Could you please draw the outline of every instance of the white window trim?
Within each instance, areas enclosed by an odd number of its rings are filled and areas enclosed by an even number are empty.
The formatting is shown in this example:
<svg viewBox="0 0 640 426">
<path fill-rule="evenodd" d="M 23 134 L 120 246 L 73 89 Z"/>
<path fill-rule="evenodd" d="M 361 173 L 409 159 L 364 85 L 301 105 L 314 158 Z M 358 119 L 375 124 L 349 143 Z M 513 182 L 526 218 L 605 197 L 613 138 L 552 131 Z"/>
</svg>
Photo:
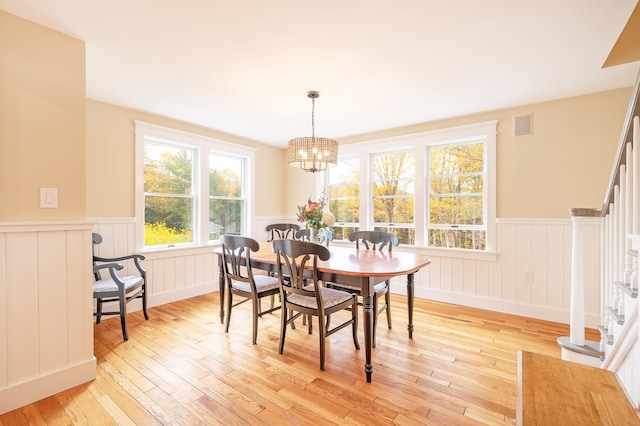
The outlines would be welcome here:
<svg viewBox="0 0 640 426">
<path fill-rule="evenodd" d="M 245 208 L 246 215 L 244 227 L 247 235 L 251 235 L 255 219 L 255 163 L 256 149 L 213 138 L 136 120 L 135 125 L 135 241 L 136 251 L 174 250 L 178 248 L 161 247 L 157 248 L 144 247 L 144 148 L 145 138 L 150 137 L 175 145 L 183 145 L 189 147 L 194 147 L 199 151 L 197 163 L 195 167 L 199 182 L 197 200 L 196 215 L 193 234 L 195 238 L 193 243 L 187 247 L 208 246 L 216 243 L 208 240 L 208 227 L 203 224 L 201 218 L 208 217 L 209 184 L 203 184 L 209 180 L 208 171 L 209 152 L 227 155 L 236 155 L 247 158 L 246 175 L 242 178 L 248 181 L 246 198 L 247 204 Z"/>
<path fill-rule="evenodd" d="M 487 174 L 485 183 L 487 192 L 485 204 L 487 223 L 487 230 L 486 249 L 481 251 L 477 250 L 469 251 L 475 253 L 493 253 L 497 251 L 496 217 L 496 150 L 497 120 L 434 130 L 405 135 L 343 145 L 339 146 L 339 157 L 358 156 L 360 163 L 360 206 L 368 206 L 371 197 L 369 181 L 370 171 L 370 154 L 375 153 L 393 152 L 409 149 L 415 151 L 416 176 L 421 176 L 414 181 L 415 189 L 415 201 L 414 206 L 416 242 L 415 248 L 426 248 L 430 250 L 444 250 L 451 251 L 455 249 L 424 246 L 425 220 L 418 220 L 425 217 L 427 206 L 425 187 L 426 149 L 431 146 L 446 145 L 476 139 L 481 136 L 486 136 L 485 163 Z M 360 208 L 360 224 L 372 224 L 369 209 Z M 327 176 L 322 184 L 327 182 Z"/>
</svg>

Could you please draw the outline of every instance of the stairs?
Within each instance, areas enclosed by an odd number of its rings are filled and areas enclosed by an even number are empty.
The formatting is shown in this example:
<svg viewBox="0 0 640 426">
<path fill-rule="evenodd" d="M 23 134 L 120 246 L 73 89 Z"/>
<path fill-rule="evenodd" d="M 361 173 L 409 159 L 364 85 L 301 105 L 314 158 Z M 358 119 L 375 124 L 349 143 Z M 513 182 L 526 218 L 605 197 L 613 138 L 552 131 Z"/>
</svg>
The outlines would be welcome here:
<svg viewBox="0 0 640 426">
<path fill-rule="evenodd" d="M 572 209 L 573 232 L 572 244 L 571 299 L 571 335 L 558 338 L 563 360 L 573 361 L 611 371 L 618 381 L 634 410 L 640 410 L 640 330 L 638 289 L 640 240 L 640 108 L 639 95 L 640 78 L 639 74 L 627 113 L 604 204 L 600 209 Z M 584 315 L 585 271 L 584 258 L 585 251 L 600 253 L 600 290 L 601 324 L 598 328 L 601 337 L 599 342 L 584 340 Z M 585 220 L 598 220 L 600 228 L 600 247 L 585 247 L 581 238 Z"/>
</svg>

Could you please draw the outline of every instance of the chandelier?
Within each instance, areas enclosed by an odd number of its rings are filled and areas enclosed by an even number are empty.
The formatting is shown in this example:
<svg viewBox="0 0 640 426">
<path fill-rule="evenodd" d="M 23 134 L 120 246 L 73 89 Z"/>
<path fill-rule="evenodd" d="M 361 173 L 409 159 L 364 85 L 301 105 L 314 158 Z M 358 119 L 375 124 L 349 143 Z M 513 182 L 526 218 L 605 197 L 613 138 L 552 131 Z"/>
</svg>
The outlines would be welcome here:
<svg viewBox="0 0 640 426">
<path fill-rule="evenodd" d="M 329 165 L 333 165 L 337 164 L 338 144 L 337 140 L 315 136 L 315 120 L 314 116 L 315 110 L 315 99 L 319 97 L 319 92 L 315 91 L 310 91 L 306 94 L 312 101 L 312 137 L 299 137 L 290 140 L 288 146 L 288 163 L 290 166 L 299 167 L 303 170 L 309 172 L 325 171 Z"/>
</svg>

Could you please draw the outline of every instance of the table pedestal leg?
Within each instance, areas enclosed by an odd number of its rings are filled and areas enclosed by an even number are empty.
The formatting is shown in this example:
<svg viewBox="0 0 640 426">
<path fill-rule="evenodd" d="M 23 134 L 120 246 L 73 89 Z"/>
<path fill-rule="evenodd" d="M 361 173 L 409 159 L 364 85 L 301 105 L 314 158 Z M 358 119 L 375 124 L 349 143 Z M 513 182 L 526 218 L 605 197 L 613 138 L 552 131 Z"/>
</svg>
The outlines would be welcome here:
<svg viewBox="0 0 640 426">
<path fill-rule="evenodd" d="M 365 365 L 366 381 L 371 383 L 372 369 L 372 363 L 371 359 L 372 355 L 372 343 L 373 321 L 373 296 L 363 296 L 363 315 L 364 325 L 363 323 L 365 338 L 365 348 L 366 358 Z"/>
<path fill-rule="evenodd" d="M 414 329 L 413 322 L 413 317 L 414 295 L 414 273 L 408 274 L 407 279 L 407 292 L 408 314 L 408 328 L 409 338 L 412 338 L 413 330 Z"/>
</svg>

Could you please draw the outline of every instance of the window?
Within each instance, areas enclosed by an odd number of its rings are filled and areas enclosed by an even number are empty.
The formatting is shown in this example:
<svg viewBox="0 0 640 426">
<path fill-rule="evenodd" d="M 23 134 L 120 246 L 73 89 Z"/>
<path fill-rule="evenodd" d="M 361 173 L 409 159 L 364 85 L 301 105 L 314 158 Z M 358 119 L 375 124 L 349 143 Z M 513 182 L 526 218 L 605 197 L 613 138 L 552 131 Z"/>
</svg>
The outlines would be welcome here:
<svg viewBox="0 0 640 426">
<path fill-rule="evenodd" d="M 337 165 L 331 169 L 329 176 L 328 190 L 329 210 L 333 213 L 336 218 L 336 224 L 332 229 L 334 233 L 334 238 L 339 239 L 347 239 L 349 233 L 358 230 L 360 204 L 359 203 L 360 192 L 359 190 L 360 180 L 359 159 L 354 157 L 341 159 Z"/>
<path fill-rule="evenodd" d="M 430 247 L 487 251 L 495 247 L 495 165 L 496 121 L 409 135 L 400 137 L 341 146 L 338 164 L 326 173 L 326 184 L 329 188 L 328 199 L 330 209 L 336 216 L 337 222 L 333 229 L 336 239 L 345 239 L 349 232 L 358 229 L 383 230 L 397 234 L 402 244 Z"/>
<path fill-rule="evenodd" d="M 254 150 L 243 146 L 136 121 L 136 189 L 136 216 L 137 220 L 136 239 L 138 248 L 160 248 L 199 245 L 218 240 L 223 233 L 237 234 L 250 233 L 248 219 L 250 217 Z"/>
<path fill-rule="evenodd" d="M 484 250 L 486 245 L 486 229 L 484 222 L 484 183 L 485 179 L 484 154 L 485 142 L 481 140 L 473 143 L 465 143 L 442 147 L 429 148 L 430 180 L 429 190 L 428 245 L 437 247 L 460 248 L 479 250 Z"/>
<path fill-rule="evenodd" d="M 145 246 L 176 244 L 193 242 L 194 217 L 195 211 L 194 174 L 194 159 L 198 157 L 196 150 L 189 148 L 172 145 L 149 139 L 144 145 L 144 236 Z"/>
<path fill-rule="evenodd" d="M 241 235 L 243 230 L 243 215 L 245 202 L 244 195 L 245 190 L 242 177 L 246 174 L 243 169 L 246 163 L 245 159 L 224 155 L 211 153 L 209 164 L 209 212 L 210 240 L 220 239 L 223 229 L 225 234 Z"/>
<path fill-rule="evenodd" d="M 415 244 L 414 219 L 414 188 L 415 166 L 414 153 L 410 151 L 378 154 L 372 155 L 371 162 L 373 166 L 372 187 L 372 200 L 371 204 L 374 230 L 390 232 L 397 234 L 401 243 L 406 244 Z"/>
</svg>

